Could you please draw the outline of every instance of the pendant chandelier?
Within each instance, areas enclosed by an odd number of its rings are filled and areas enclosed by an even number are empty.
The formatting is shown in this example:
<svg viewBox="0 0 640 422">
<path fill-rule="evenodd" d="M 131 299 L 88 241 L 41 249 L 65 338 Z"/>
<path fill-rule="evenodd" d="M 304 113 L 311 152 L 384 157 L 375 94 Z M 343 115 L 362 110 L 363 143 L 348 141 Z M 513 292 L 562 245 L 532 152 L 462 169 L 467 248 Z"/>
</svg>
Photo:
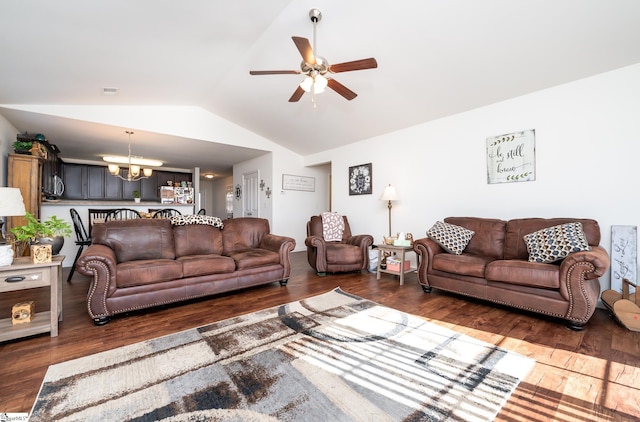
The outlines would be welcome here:
<svg viewBox="0 0 640 422">
<path fill-rule="evenodd" d="M 162 162 L 155 160 L 150 160 L 140 157 L 132 156 L 131 151 L 131 136 L 135 132 L 126 130 L 125 133 L 129 136 L 128 151 L 128 157 L 116 156 L 104 156 L 102 160 L 112 163 L 108 165 L 109 172 L 114 176 L 126 181 L 132 182 L 147 178 L 151 176 L 153 172 L 153 168 L 143 168 L 140 166 L 161 166 Z M 120 176 L 120 166 L 117 164 L 127 164 L 128 166 L 127 177 Z"/>
</svg>

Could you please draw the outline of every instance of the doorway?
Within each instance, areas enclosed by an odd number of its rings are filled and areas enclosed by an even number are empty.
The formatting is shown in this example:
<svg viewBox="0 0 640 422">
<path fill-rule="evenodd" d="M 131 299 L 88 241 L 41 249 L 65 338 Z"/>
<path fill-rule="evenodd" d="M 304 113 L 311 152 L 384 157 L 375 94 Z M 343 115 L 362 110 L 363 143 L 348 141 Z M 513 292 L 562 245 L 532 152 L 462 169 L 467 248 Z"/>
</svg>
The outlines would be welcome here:
<svg viewBox="0 0 640 422">
<path fill-rule="evenodd" d="M 259 175 L 257 170 L 252 172 L 243 174 L 242 178 L 243 182 L 243 216 L 250 217 L 259 217 Z"/>
</svg>

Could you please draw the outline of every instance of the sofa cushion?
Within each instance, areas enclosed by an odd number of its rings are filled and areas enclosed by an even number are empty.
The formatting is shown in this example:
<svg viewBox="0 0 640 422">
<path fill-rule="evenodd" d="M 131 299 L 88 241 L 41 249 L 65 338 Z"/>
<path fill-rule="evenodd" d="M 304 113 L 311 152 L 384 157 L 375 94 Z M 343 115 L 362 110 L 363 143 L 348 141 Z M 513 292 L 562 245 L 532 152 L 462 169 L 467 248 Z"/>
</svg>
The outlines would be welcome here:
<svg viewBox="0 0 640 422">
<path fill-rule="evenodd" d="M 270 233 L 269 222 L 267 219 L 249 217 L 234 218 L 223 220 L 224 228 L 222 231 L 223 239 L 223 255 L 230 256 L 235 252 L 258 248 L 264 235 Z"/>
<path fill-rule="evenodd" d="M 479 255 L 483 255 L 496 259 L 503 259 L 504 255 L 505 234 L 507 222 L 503 220 L 497 219 L 473 217 L 447 217 L 444 221 L 448 223 L 461 226 L 474 231 L 474 235 L 463 252 Z"/>
<path fill-rule="evenodd" d="M 195 255 L 207 255 L 214 254 L 221 255 L 223 250 L 222 241 L 222 234 L 220 229 L 210 225 L 201 225 L 195 224 L 193 225 L 180 225 L 174 226 L 175 251 L 176 257 Z"/>
<path fill-rule="evenodd" d="M 435 255 L 433 258 L 432 268 L 435 270 L 469 276 L 484 278 L 485 274 L 485 268 L 493 259 L 485 256 L 468 254 L 456 255 L 440 253 Z"/>
<path fill-rule="evenodd" d="M 437 243 L 448 252 L 458 255 L 462 254 L 463 251 L 473 236 L 474 232 L 463 227 L 439 221 L 437 221 L 427 232 L 427 236 Z"/>
<path fill-rule="evenodd" d="M 489 281 L 501 282 L 511 284 L 534 287 L 549 289 L 559 289 L 560 283 L 560 276 L 559 265 L 553 264 L 534 263 L 522 260 L 497 260 L 487 265 L 485 273 L 485 278 Z"/>
<path fill-rule="evenodd" d="M 327 264 L 334 264 L 347 265 L 359 263 L 362 263 L 363 255 L 362 250 L 359 246 L 342 243 L 328 243 L 325 245 L 326 249 L 326 260 Z"/>
<path fill-rule="evenodd" d="M 540 218 L 525 218 L 521 219 L 514 219 L 507 222 L 505 243 L 504 248 L 504 259 L 515 259 L 528 260 L 529 254 L 524 240 L 524 236 L 542 229 L 571 222 L 580 222 L 587 239 L 589 245 L 594 246 L 599 245 L 601 239 L 600 228 L 598 222 L 592 219 L 562 218 L 554 218 L 550 219 Z"/>
<path fill-rule="evenodd" d="M 591 250 L 584 233 L 580 222 L 574 222 L 553 226 L 525 235 L 524 239 L 529 255 L 529 262 L 551 263 L 563 259 L 570 254 L 575 252 Z"/>
<path fill-rule="evenodd" d="M 264 266 L 266 265 L 279 264 L 280 262 L 279 254 L 265 249 L 247 249 L 249 250 L 234 252 L 229 255 L 235 262 L 237 270 Z"/>
<path fill-rule="evenodd" d="M 110 247 L 115 252 L 117 262 L 119 263 L 137 260 L 170 259 L 175 259 L 173 227 L 168 219 L 133 219 L 131 220 L 116 220 L 98 224 L 94 224 L 92 231 L 92 242 Z"/>
<path fill-rule="evenodd" d="M 118 265 L 116 271 L 117 271 L 116 284 L 118 288 L 122 288 L 152 284 L 160 283 L 182 278 L 183 272 L 181 263 L 172 259 L 158 259 L 156 260 L 141 260 L 125 262 Z"/>
<path fill-rule="evenodd" d="M 191 255 L 177 258 L 178 261 L 182 263 L 184 277 L 191 277 L 212 274 L 231 273 L 235 271 L 236 266 L 235 262 L 232 258 L 219 255 Z"/>
</svg>

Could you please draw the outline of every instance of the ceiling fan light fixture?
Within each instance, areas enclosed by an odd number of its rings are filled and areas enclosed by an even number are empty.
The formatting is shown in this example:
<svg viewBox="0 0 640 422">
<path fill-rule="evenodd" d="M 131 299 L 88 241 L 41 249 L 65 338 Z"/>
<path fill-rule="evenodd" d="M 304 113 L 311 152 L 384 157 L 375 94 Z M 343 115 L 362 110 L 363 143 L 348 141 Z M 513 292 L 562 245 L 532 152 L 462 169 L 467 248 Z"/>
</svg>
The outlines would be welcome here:
<svg viewBox="0 0 640 422">
<path fill-rule="evenodd" d="M 312 77 L 308 76 L 298 85 L 306 92 L 310 92 L 313 84 L 314 82 Z"/>
<path fill-rule="evenodd" d="M 323 93 L 328 84 L 328 81 L 323 75 L 319 74 L 315 77 L 314 88 L 314 92 L 317 93 Z"/>
</svg>

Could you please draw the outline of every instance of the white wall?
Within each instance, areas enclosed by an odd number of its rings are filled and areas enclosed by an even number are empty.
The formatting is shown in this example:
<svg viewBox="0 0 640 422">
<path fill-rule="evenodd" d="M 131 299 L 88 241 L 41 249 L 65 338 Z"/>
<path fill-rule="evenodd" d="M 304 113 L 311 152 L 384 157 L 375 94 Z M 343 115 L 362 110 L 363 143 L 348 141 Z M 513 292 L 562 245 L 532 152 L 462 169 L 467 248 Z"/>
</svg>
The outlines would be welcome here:
<svg viewBox="0 0 640 422">
<path fill-rule="evenodd" d="M 392 204 L 392 231 L 412 232 L 415 238 L 423 237 L 433 223 L 448 216 L 474 216 L 506 219 L 526 217 L 580 217 L 597 219 L 603 236 L 600 244 L 610 251 L 610 225 L 640 225 L 640 213 L 637 208 L 640 177 L 637 169 L 640 149 L 640 64 L 621 69 L 417 126 L 305 158 L 306 165 L 331 161 L 333 170 L 333 209 L 348 215 L 354 233 L 371 233 L 377 243 L 388 230 L 388 210 L 385 202 L 378 199 L 389 182 L 396 187 L 400 199 Z M 530 182 L 487 184 L 486 137 L 535 128 L 536 141 L 536 180 Z M 368 162 L 373 163 L 373 195 L 348 196 L 347 167 Z M 602 289 L 610 288 L 610 277 L 601 278 Z"/>
<path fill-rule="evenodd" d="M 0 153 L 2 157 L 0 161 L 0 186 L 7 186 L 7 172 L 8 154 L 14 150 L 12 146 L 16 139 L 17 129 L 12 125 L 0 114 Z"/>
</svg>

